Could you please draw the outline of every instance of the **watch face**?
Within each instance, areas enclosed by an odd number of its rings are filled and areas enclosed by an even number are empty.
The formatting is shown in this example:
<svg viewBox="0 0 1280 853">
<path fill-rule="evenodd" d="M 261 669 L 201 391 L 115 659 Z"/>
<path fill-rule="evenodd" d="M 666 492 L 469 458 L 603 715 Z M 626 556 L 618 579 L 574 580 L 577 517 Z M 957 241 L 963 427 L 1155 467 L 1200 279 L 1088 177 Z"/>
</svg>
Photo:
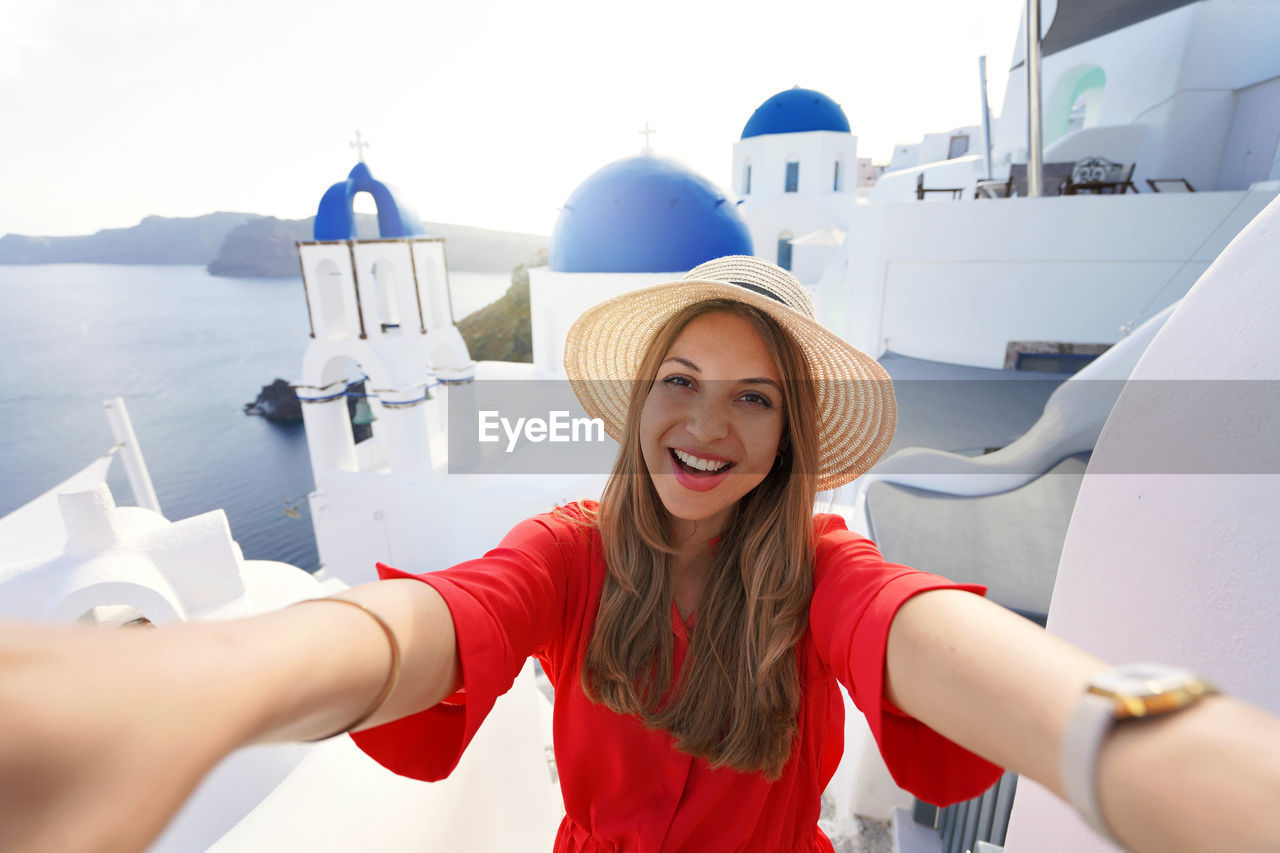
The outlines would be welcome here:
<svg viewBox="0 0 1280 853">
<path fill-rule="evenodd" d="M 1116 701 L 1116 718 L 1149 716 L 1179 709 L 1192 704 L 1204 695 L 1217 692 L 1213 686 L 1186 669 L 1156 663 L 1139 663 L 1114 668 L 1095 677 L 1091 683 L 1090 692 L 1109 697 Z"/>
</svg>

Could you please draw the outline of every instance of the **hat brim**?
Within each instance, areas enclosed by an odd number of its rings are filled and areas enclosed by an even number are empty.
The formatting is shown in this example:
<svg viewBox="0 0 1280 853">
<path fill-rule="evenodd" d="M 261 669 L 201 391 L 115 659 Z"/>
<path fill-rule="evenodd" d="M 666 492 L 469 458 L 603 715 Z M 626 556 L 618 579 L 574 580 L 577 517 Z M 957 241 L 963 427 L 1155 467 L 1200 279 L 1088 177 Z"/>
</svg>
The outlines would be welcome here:
<svg viewBox="0 0 1280 853">
<path fill-rule="evenodd" d="M 769 297 L 725 282 L 692 280 L 657 285 L 622 294 L 590 308 L 574 322 L 566 338 L 564 365 L 577 398 L 590 416 L 601 418 L 609 435 L 620 441 L 629 403 L 629 383 L 641 379 L 638 368 L 656 333 L 676 313 L 690 304 L 721 298 L 749 304 L 773 318 L 795 340 L 804 353 L 816 387 L 818 431 L 818 490 L 834 489 L 853 480 L 871 467 L 886 452 L 895 430 L 897 410 L 891 380 L 882 365 L 808 317 Z"/>
</svg>

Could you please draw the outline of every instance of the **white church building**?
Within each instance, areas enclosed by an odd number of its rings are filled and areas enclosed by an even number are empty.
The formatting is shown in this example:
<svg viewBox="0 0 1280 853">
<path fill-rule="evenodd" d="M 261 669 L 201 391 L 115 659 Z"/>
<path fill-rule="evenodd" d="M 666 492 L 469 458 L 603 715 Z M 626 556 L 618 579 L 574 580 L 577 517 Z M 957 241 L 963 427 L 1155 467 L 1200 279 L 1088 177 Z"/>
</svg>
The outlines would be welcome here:
<svg viewBox="0 0 1280 853">
<path fill-rule="evenodd" d="M 755 248 L 755 254 L 792 271 L 806 286 L 818 283 L 835 246 L 839 245 L 857 197 L 858 171 L 857 140 L 841 107 L 828 96 L 813 90 L 796 87 L 772 95 L 753 112 L 733 148 L 733 181 Z"/>
</svg>

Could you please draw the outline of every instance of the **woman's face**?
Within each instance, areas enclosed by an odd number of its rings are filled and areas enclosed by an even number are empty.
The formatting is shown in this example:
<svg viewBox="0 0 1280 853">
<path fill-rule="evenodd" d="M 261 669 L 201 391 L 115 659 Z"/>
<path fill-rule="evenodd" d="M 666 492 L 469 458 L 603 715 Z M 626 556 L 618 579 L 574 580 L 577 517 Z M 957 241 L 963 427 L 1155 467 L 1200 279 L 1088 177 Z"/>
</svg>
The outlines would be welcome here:
<svg viewBox="0 0 1280 853">
<path fill-rule="evenodd" d="M 728 313 L 708 313 L 691 321 L 676 338 L 663 360 L 641 411 L 640 441 L 645 463 L 665 508 L 683 524 L 685 535 L 697 530 L 712 536 L 722 532 L 737 501 L 762 481 L 773 467 L 784 425 L 784 403 L 781 377 L 767 346 L 749 319 Z"/>
</svg>

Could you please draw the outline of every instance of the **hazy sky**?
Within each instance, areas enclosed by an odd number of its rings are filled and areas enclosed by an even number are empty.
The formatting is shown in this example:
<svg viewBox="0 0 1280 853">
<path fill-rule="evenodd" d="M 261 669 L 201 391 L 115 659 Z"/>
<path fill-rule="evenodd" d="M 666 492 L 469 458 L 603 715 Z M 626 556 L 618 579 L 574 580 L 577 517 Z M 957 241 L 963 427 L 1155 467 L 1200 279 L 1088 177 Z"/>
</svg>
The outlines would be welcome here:
<svg viewBox="0 0 1280 853">
<path fill-rule="evenodd" d="M 732 146 L 753 110 L 768 97 L 795 84 L 823 91 L 842 105 L 859 139 L 859 155 L 886 161 L 894 143 L 979 121 L 977 56 L 987 54 L 993 113 L 999 113 L 1023 0 L 798 0 L 770 3 L 655 0 L 646 4 L 480 0 L 381 2 L 257 0 L 0 0 L 0 233 L 72 234 L 135 224 L 145 214 L 185 216 L 229 209 L 295 218 L 313 214 L 320 195 L 356 162 L 349 144 L 357 127 L 373 144 L 365 156 L 375 176 L 399 187 L 423 219 L 549 234 L 559 207 L 586 176 L 607 162 L 639 151 L 646 119 L 657 129 L 653 146 L 728 187 Z"/>
</svg>

